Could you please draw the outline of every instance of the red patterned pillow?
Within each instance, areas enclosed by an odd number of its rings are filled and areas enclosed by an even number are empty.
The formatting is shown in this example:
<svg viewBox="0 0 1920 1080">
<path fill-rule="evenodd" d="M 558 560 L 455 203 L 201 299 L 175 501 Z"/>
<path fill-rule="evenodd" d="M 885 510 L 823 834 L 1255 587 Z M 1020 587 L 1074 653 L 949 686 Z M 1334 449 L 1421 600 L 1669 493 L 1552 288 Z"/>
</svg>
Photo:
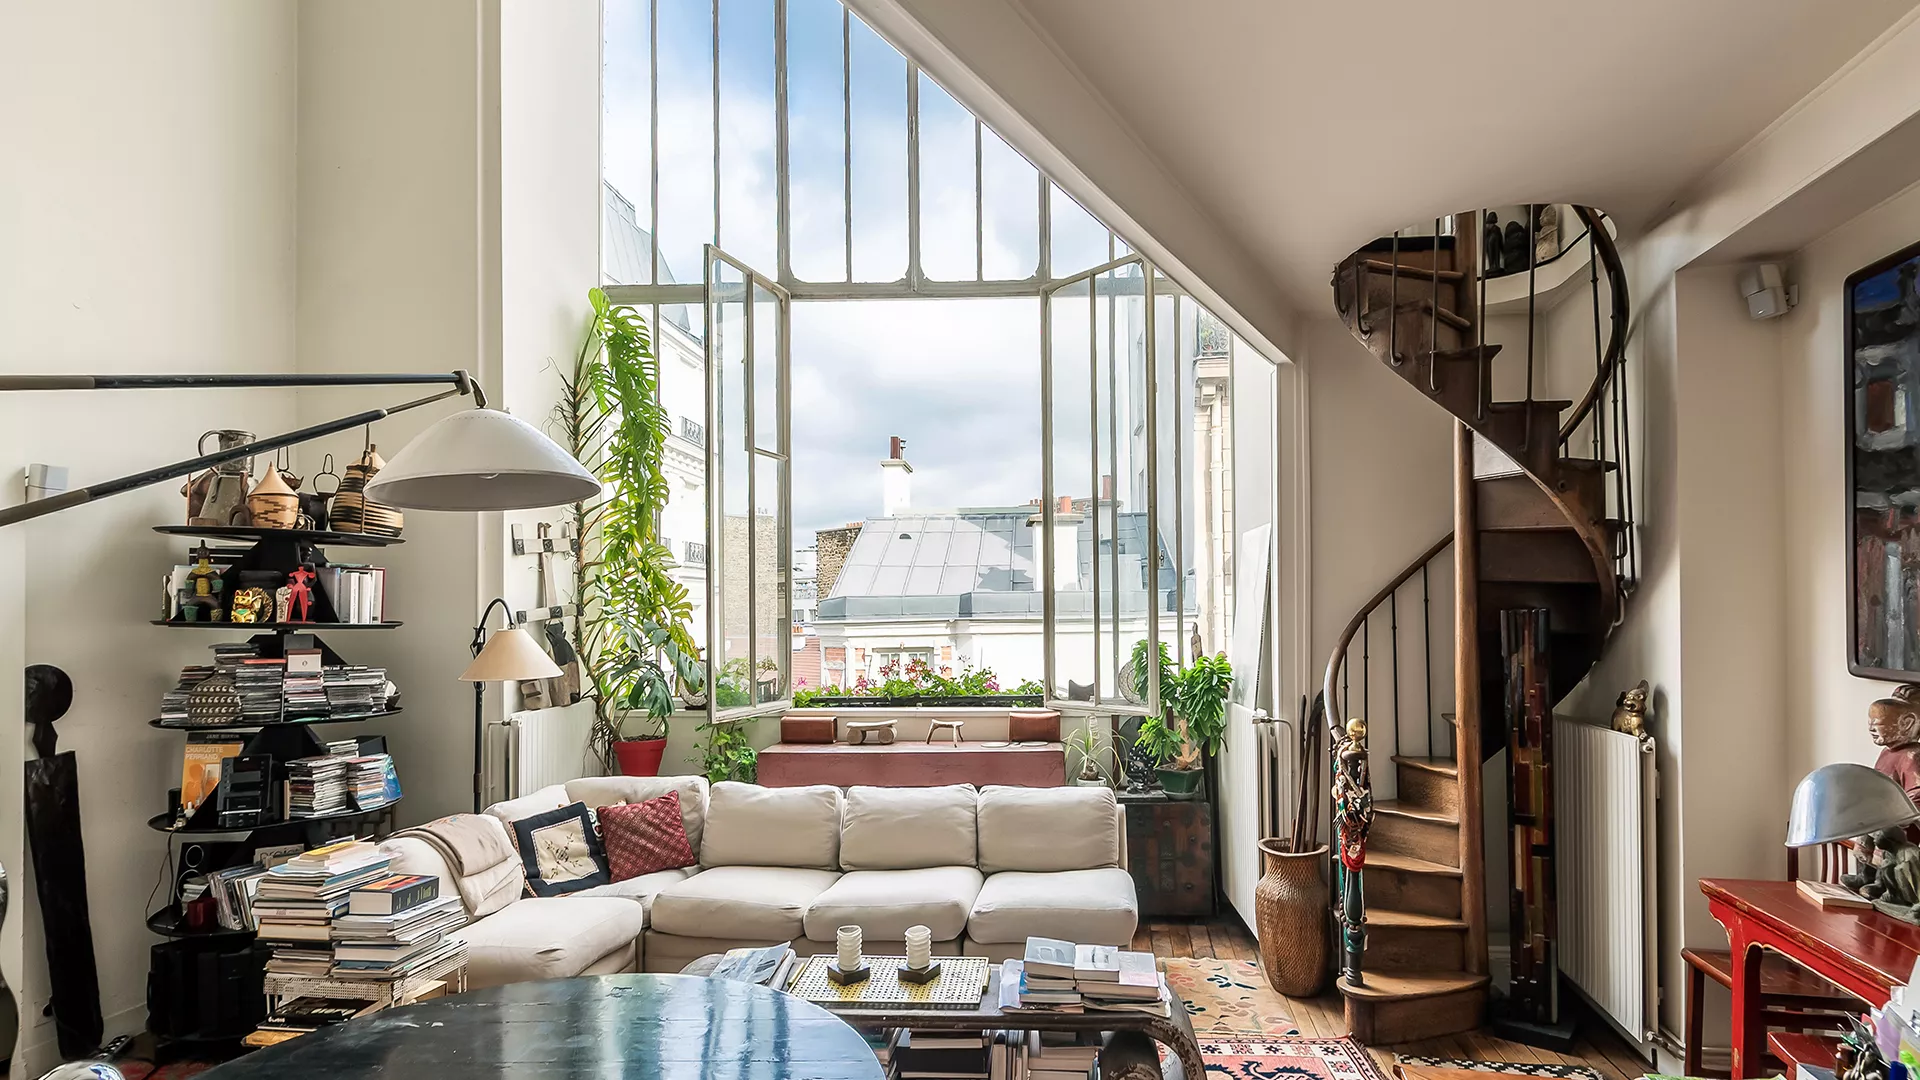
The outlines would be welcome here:
<svg viewBox="0 0 1920 1080">
<path fill-rule="evenodd" d="M 637 803 L 603 806 L 597 811 L 600 828 L 613 881 L 617 882 L 664 870 L 692 866 L 696 861 L 685 830 L 677 791 Z"/>
</svg>

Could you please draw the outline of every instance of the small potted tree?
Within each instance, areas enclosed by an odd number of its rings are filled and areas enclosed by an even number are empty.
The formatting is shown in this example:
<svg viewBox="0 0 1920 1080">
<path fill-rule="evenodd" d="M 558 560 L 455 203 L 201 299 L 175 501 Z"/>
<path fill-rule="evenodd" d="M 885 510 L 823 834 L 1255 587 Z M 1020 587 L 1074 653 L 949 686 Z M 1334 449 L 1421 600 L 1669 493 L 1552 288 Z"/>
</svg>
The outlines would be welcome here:
<svg viewBox="0 0 1920 1080">
<path fill-rule="evenodd" d="M 1145 718 L 1135 742 L 1151 755 L 1156 763 L 1155 773 L 1163 790 L 1170 799 L 1192 799 L 1199 796 L 1206 758 L 1218 753 L 1224 738 L 1226 701 L 1232 685 L 1231 667 L 1224 654 L 1199 656 L 1184 670 L 1173 670 L 1163 651 L 1161 680 L 1162 714 Z"/>
<path fill-rule="evenodd" d="M 1108 756 L 1109 742 L 1094 720 L 1090 717 L 1085 726 L 1073 732 L 1064 742 L 1070 767 L 1076 757 L 1079 761 L 1078 771 L 1069 779 L 1070 786 L 1085 787 L 1110 786 L 1111 780 L 1105 761 Z"/>
</svg>

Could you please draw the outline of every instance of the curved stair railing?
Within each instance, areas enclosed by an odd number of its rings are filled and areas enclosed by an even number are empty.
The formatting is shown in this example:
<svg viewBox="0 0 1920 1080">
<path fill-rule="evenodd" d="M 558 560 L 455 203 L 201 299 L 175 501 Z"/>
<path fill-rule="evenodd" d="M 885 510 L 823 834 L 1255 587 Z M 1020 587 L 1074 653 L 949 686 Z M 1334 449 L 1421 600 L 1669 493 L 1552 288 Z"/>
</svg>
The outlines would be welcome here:
<svg viewBox="0 0 1920 1080">
<path fill-rule="evenodd" d="M 1585 227 L 1594 357 L 1592 380 L 1576 401 L 1544 400 L 1545 371 L 1537 341 L 1540 318 L 1532 264 L 1525 269 L 1526 342 L 1487 342 L 1486 279 L 1479 247 L 1486 210 L 1437 219 L 1429 233 L 1381 238 L 1342 262 L 1334 272 L 1335 305 L 1351 332 L 1406 382 L 1447 410 L 1473 434 L 1472 474 L 1456 477 L 1456 501 L 1470 501 L 1475 542 L 1462 554 L 1452 532 L 1432 543 L 1371 597 L 1344 627 L 1326 664 L 1320 692 L 1332 751 L 1335 913 L 1341 936 L 1340 980 L 1355 1037 L 1421 1037 L 1476 1026 L 1486 986 L 1484 906 L 1465 851 L 1478 848 L 1478 781 L 1462 799 L 1462 775 L 1479 765 L 1483 708 L 1472 738 L 1462 739 L 1452 709 L 1435 707 L 1436 674 L 1454 682 L 1453 632 L 1435 633 L 1437 598 L 1444 626 L 1455 627 L 1453 575 L 1461 564 L 1474 568 L 1474 595 L 1499 603 L 1558 605 L 1571 616 L 1553 687 L 1562 694 L 1596 661 L 1637 579 L 1626 358 L 1629 306 L 1625 274 L 1604 214 L 1578 205 L 1569 209 Z M 1495 401 L 1491 387 L 1521 383 L 1517 373 L 1496 381 L 1494 361 L 1504 351 L 1526 364 L 1524 397 Z M 1369 764 L 1383 752 L 1393 764 L 1393 798 L 1379 798 Z M 1370 929 L 1385 937 L 1382 957 L 1370 959 Z M 1422 1011 L 1420 1017 L 1390 1012 L 1402 1002 Z M 1414 966 L 1427 953 L 1439 957 L 1431 971 Z M 1449 829 L 1462 855 L 1445 858 Z M 1468 673 L 1486 683 L 1491 663 Z"/>
</svg>

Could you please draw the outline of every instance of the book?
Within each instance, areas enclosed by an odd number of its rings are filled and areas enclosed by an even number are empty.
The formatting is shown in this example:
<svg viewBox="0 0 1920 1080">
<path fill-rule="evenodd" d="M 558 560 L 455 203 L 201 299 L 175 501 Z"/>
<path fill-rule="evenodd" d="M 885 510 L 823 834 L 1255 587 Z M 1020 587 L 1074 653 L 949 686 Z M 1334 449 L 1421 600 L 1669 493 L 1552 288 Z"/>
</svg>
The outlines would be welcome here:
<svg viewBox="0 0 1920 1080">
<path fill-rule="evenodd" d="M 289 1002 L 273 1012 L 259 1025 L 261 1029 L 306 1033 L 364 1015 L 379 1009 L 384 1003 L 373 1001 L 301 997 Z"/>
<path fill-rule="evenodd" d="M 1150 952 L 1117 951 L 1115 977 L 1113 981 L 1084 983 L 1079 985 L 1084 997 L 1090 1000 L 1155 1001 L 1160 998 L 1165 983 L 1157 968 L 1156 958 Z"/>
<path fill-rule="evenodd" d="M 1075 973 L 1076 945 L 1062 940 L 1033 936 L 1027 938 L 1023 958 L 1024 972 L 1036 976 L 1072 979 Z"/>
<path fill-rule="evenodd" d="M 181 794 L 181 812 L 189 817 L 203 802 L 217 794 L 224 760 L 239 755 L 244 747 L 244 742 L 226 733 L 204 732 L 188 732 L 183 755 Z"/>
<path fill-rule="evenodd" d="M 1869 900 L 1838 884 L 1800 879 L 1796 885 L 1801 894 L 1817 903 L 1823 910 L 1838 909 L 1871 909 L 1873 905 Z"/>
<path fill-rule="evenodd" d="M 391 915 L 403 912 L 438 898 L 440 885 L 438 876 L 406 875 L 392 875 L 352 889 L 349 896 L 348 915 Z"/>
<path fill-rule="evenodd" d="M 1076 982 L 1108 982 L 1117 981 L 1119 977 L 1119 949 L 1111 946 L 1080 944 L 1075 946 L 1075 954 L 1073 978 Z"/>
<path fill-rule="evenodd" d="M 748 982 L 763 985 L 775 985 L 774 980 L 788 960 L 793 951 L 790 945 L 782 944 L 761 948 L 734 948 L 725 953 L 710 975 L 711 978 Z"/>
</svg>

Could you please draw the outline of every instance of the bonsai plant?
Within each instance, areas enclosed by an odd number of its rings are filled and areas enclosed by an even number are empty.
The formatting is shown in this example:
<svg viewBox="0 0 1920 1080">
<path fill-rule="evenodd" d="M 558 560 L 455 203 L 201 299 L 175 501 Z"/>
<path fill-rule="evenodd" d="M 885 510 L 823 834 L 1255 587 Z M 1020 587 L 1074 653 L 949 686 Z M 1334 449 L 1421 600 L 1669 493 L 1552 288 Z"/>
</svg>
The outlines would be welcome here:
<svg viewBox="0 0 1920 1080">
<path fill-rule="evenodd" d="M 674 557 L 658 537 L 657 522 L 670 494 L 662 466 L 669 418 L 658 400 L 659 369 L 646 324 L 634 307 L 611 304 L 601 289 L 590 289 L 591 319 L 571 371 L 562 373 L 563 394 L 553 416 L 563 443 L 604 485 L 600 496 L 573 506 L 576 542 L 574 565 L 578 650 L 596 707 L 591 744 L 605 766 L 633 776 L 657 774 L 678 686 L 699 689 L 706 683 L 698 648 L 689 628 L 693 609 L 686 588 L 670 576 Z M 647 722 L 635 733 L 624 729 L 628 717 L 643 714 Z"/>
<path fill-rule="evenodd" d="M 1079 771 L 1070 777 L 1069 783 L 1073 786 L 1084 787 L 1109 786 L 1112 777 L 1104 761 L 1109 751 L 1109 741 L 1090 719 L 1086 725 L 1072 733 L 1065 741 L 1065 748 L 1070 766 L 1076 755 L 1080 760 Z"/>
<path fill-rule="evenodd" d="M 1162 714 L 1145 718 L 1135 742 L 1156 760 L 1156 775 L 1169 798 L 1188 799 L 1198 796 L 1205 759 L 1219 751 L 1224 739 L 1226 701 L 1232 685 L 1231 666 L 1223 653 L 1212 656 L 1200 655 L 1185 670 L 1173 671 L 1163 651 L 1161 687 Z"/>
</svg>

